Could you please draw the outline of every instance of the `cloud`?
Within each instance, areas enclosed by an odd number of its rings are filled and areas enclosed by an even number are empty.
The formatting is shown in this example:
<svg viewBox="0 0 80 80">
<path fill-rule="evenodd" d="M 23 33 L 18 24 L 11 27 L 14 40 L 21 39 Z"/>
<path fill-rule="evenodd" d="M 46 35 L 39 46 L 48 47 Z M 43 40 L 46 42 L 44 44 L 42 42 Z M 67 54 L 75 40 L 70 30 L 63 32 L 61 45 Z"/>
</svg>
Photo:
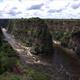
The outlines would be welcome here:
<svg viewBox="0 0 80 80">
<path fill-rule="evenodd" d="M 16 7 L 12 7 L 11 11 L 12 10 L 16 10 L 18 8 Z"/>
<path fill-rule="evenodd" d="M 15 16 L 21 14 L 21 12 L 10 11 L 10 12 L 5 13 L 12 16 Z"/>
<path fill-rule="evenodd" d="M 3 0 L 0 0 L 0 2 L 3 2 Z"/>
<path fill-rule="evenodd" d="M 58 12 L 57 13 L 62 11 L 64 9 L 54 10 L 52 9 L 47 12 L 52 13 Z"/>
<path fill-rule="evenodd" d="M 64 18 L 70 18 L 68 19 L 73 18 L 75 19 L 76 18 L 80 19 L 80 0 L 0 0 L 0 18 L 18 18 L 22 17 L 26 18 L 33 17 L 50 18 L 61 18 L 59 19 Z"/>
<path fill-rule="evenodd" d="M 64 8 L 56 9 L 49 9 L 49 11 L 47 12 L 52 13 L 56 13 L 54 12 L 58 13 L 61 12 L 67 8 L 69 4 L 68 2 L 68 4 L 63 7 Z"/>
<path fill-rule="evenodd" d="M 76 3 L 78 4 L 73 4 L 70 6 L 74 9 L 76 9 L 80 7 L 80 3 Z"/>
<path fill-rule="evenodd" d="M 20 2 L 23 0 L 18 0 Z"/>
<path fill-rule="evenodd" d="M 37 10 L 41 8 L 44 4 L 42 2 L 41 4 L 33 5 L 29 8 L 27 9 L 30 10 Z"/>
</svg>

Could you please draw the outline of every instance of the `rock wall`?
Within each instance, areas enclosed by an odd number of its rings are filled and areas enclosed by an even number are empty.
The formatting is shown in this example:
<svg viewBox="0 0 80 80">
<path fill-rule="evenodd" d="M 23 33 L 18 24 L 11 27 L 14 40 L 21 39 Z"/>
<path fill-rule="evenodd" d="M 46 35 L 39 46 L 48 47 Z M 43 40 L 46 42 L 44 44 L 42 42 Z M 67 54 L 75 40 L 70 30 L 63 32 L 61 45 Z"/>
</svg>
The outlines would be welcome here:
<svg viewBox="0 0 80 80">
<path fill-rule="evenodd" d="M 80 57 L 80 31 L 77 31 L 79 32 L 75 32 L 74 35 L 73 33 L 70 39 L 69 46 L 71 48 L 76 52 L 79 57 Z"/>
<path fill-rule="evenodd" d="M 28 19 L 14 20 L 10 21 L 9 25 L 8 26 L 8 31 L 13 35 L 14 35 L 15 38 L 19 41 L 23 42 L 25 45 L 31 47 L 29 46 L 33 47 L 31 49 L 31 53 L 36 54 L 45 54 L 43 53 L 48 54 L 46 53 L 52 54 L 53 52 L 53 46 L 52 37 L 50 33 L 49 32 L 48 27 L 44 21 L 44 20 L 37 18 L 30 18 L 32 19 Z"/>
<path fill-rule="evenodd" d="M 63 20 L 57 19 L 43 19 L 46 23 L 48 26 L 50 30 L 58 30 L 71 31 L 80 30 L 80 20 L 75 20 L 77 19 L 74 20 L 70 19 L 72 20 L 62 19 Z M 29 25 L 33 24 L 33 22 L 31 23 L 30 24 L 31 20 L 34 20 L 31 18 L 29 19 L 19 19 L 17 20 L 16 18 L 16 21 L 20 22 L 20 25 L 19 24 L 17 25 L 21 26 L 31 27 Z M 27 20 L 27 24 L 25 23 Z M 12 20 L 15 21 L 15 19 Z M 35 17 L 35 19 L 36 19 L 36 18 Z M 10 19 L 10 21 L 11 21 L 11 20 Z M 21 27 L 21 28 L 22 28 L 23 27 Z M 19 27 L 19 29 L 20 29 L 20 28 Z"/>
<path fill-rule="evenodd" d="M 49 28 L 49 29 L 54 30 L 58 30 L 71 31 L 80 30 L 80 20 L 68 20 L 62 19 L 64 20 L 51 19 L 53 20 L 48 20 L 46 21 Z"/>
</svg>

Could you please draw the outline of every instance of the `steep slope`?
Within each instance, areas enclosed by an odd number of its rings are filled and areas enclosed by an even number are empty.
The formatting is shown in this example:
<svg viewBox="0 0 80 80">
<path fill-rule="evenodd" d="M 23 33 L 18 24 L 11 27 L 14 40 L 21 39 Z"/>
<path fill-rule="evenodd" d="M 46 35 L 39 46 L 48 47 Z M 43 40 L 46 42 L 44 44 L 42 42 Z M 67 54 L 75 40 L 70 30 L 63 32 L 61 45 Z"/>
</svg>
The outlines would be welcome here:
<svg viewBox="0 0 80 80">
<path fill-rule="evenodd" d="M 49 32 L 48 27 L 44 21 L 44 20 L 37 18 L 30 18 L 32 19 L 27 19 L 15 20 L 11 20 L 9 23 L 8 28 L 8 32 L 9 32 L 14 35 L 14 36 L 18 41 L 22 42 L 27 46 L 31 46 L 32 47 L 31 52 L 31 53 L 36 54 L 51 53 L 49 54 L 53 53 L 53 46 L 51 34 Z"/>
<path fill-rule="evenodd" d="M 71 35 L 75 33 L 76 32 L 80 31 L 80 20 L 74 20 L 70 19 L 72 20 L 69 20 L 65 19 L 67 20 L 61 19 L 63 20 L 51 19 L 45 19 L 41 20 L 39 19 L 38 21 L 38 18 L 32 18 L 28 19 L 15 19 L 9 20 L 9 23 L 7 28 L 9 33 L 14 34 L 12 35 L 16 36 L 15 38 L 19 41 L 26 46 L 30 46 L 35 45 L 31 43 L 34 41 L 36 42 L 33 37 L 35 36 L 32 36 L 38 33 L 42 34 L 43 32 L 43 35 L 45 31 L 43 29 L 42 32 L 40 28 L 37 29 L 37 26 L 41 26 L 43 27 L 48 26 L 48 28 L 51 34 L 53 39 L 56 40 L 60 41 L 62 46 L 69 48 L 70 48 L 70 45 L 67 43 L 70 43 Z M 43 24 L 44 21 L 47 25 L 40 25 Z M 39 32 L 41 31 L 42 33 Z M 38 41 L 39 43 L 39 40 Z"/>
</svg>

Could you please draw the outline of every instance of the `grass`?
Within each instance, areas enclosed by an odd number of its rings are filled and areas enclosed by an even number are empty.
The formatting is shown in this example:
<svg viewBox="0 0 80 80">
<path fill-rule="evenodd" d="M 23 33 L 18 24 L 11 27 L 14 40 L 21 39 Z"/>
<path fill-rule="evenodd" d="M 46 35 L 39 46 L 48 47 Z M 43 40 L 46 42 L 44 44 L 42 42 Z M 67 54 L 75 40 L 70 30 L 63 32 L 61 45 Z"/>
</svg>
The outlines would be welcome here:
<svg viewBox="0 0 80 80">
<path fill-rule="evenodd" d="M 28 75 L 27 76 L 33 79 L 30 80 L 49 80 L 49 77 L 47 75 L 40 72 L 36 70 L 30 69 L 28 71 Z"/>
<path fill-rule="evenodd" d="M 29 68 L 27 69 L 26 69 L 24 74 L 22 74 L 22 75 L 8 72 L 3 73 L 5 74 L 0 75 L 0 80 L 49 80 L 49 77 L 46 75 L 36 70 Z"/>
<path fill-rule="evenodd" d="M 0 76 L 0 80 L 22 80 L 22 76 L 18 75 L 17 75 L 13 73 L 5 72 L 7 73 L 5 73 L 1 75 Z"/>
</svg>

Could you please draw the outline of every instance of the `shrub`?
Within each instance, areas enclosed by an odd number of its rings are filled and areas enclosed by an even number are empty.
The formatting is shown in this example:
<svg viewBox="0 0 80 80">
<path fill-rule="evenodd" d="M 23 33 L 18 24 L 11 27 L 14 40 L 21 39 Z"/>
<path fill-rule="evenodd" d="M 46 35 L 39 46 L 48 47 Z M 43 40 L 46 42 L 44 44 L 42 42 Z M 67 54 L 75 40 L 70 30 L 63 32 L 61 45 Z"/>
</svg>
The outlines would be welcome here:
<svg viewBox="0 0 80 80">
<path fill-rule="evenodd" d="M 4 73 L 5 71 L 10 70 L 15 64 L 16 66 L 17 61 L 17 57 L 16 53 L 8 43 L 6 43 L 2 42 L 2 46 L 0 48 L 0 74 Z"/>
<path fill-rule="evenodd" d="M 32 69 L 30 70 L 29 71 L 27 77 L 31 80 L 49 80 L 49 77 L 45 74 L 42 73 Z"/>
</svg>

